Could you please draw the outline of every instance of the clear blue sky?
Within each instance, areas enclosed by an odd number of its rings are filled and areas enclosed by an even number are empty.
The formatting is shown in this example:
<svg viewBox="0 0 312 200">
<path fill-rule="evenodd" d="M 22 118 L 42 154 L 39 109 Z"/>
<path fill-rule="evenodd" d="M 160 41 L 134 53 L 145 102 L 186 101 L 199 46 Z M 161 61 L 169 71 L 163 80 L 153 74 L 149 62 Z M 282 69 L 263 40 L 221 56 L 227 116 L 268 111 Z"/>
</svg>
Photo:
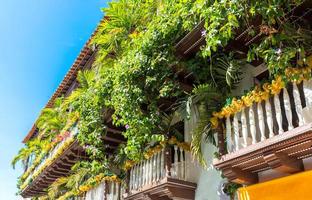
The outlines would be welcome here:
<svg viewBox="0 0 312 200">
<path fill-rule="evenodd" d="M 21 142 L 23 138 L 28 132 L 39 113 L 55 90 L 78 54 L 81 48 L 95 28 L 97 24 L 102 17 L 101 8 L 106 6 L 106 0 L 0 0 L 0 137 L 0 200 L 15 200 L 20 198 L 15 197 L 17 176 L 21 174 L 21 169 L 13 170 L 10 165 L 11 160 L 21 146 Z"/>
</svg>

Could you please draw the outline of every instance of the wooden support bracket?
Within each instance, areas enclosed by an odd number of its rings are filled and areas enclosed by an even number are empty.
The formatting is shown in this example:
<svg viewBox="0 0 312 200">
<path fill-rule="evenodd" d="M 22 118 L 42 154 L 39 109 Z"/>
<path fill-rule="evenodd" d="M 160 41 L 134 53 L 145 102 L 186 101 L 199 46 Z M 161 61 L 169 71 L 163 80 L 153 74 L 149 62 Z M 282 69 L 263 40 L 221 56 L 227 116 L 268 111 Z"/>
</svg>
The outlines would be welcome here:
<svg viewBox="0 0 312 200">
<path fill-rule="evenodd" d="M 276 152 L 265 155 L 264 158 L 265 162 L 273 169 L 284 173 L 288 173 L 290 174 L 298 172 L 303 171 L 303 165 L 302 160 L 298 160 L 294 158 L 289 157 L 286 153 L 280 152 Z"/>
</svg>

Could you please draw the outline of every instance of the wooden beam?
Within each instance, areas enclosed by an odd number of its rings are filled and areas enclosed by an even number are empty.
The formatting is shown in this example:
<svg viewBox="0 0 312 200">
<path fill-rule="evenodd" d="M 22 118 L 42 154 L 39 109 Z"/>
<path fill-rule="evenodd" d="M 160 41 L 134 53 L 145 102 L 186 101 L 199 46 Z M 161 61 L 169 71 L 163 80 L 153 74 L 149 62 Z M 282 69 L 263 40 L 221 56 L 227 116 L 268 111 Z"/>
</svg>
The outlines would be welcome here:
<svg viewBox="0 0 312 200">
<path fill-rule="evenodd" d="M 223 171 L 224 175 L 225 176 L 231 181 L 239 184 L 243 184 L 247 185 L 257 183 L 258 181 L 258 175 L 247 171 L 242 171 L 241 169 L 237 168 L 229 168 Z"/>
<path fill-rule="evenodd" d="M 303 171 L 303 165 L 302 160 L 298 160 L 294 158 L 289 157 L 286 153 L 280 152 L 273 152 L 275 153 L 270 153 L 264 156 L 264 159 L 265 161 L 271 168 L 284 173 L 288 173 L 290 174 L 298 172 Z"/>
</svg>

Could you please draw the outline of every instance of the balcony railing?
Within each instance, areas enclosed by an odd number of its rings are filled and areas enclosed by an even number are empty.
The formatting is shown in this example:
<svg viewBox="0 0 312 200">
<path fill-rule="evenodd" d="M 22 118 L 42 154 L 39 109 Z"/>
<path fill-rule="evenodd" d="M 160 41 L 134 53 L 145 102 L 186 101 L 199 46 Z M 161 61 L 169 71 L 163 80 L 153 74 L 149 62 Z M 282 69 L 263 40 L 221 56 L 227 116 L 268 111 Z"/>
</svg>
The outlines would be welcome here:
<svg viewBox="0 0 312 200">
<path fill-rule="evenodd" d="M 39 165 L 38 164 L 25 180 L 23 186 L 22 184 L 22 189 L 24 184 L 25 185 L 27 185 L 30 181 L 30 180 L 34 178 L 34 175 L 38 174 L 38 172 L 42 170 L 42 169 L 46 163 L 47 160 L 52 159 L 56 156 L 56 154 L 60 148 L 61 147 L 67 142 L 76 136 L 78 132 L 78 128 L 79 127 L 75 126 L 70 130 L 70 132 L 69 136 L 65 138 L 56 145 L 42 160 Z"/>
<path fill-rule="evenodd" d="M 151 191 L 159 185 L 165 184 L 175 179 L 175 183 L 179 182 L 180 184 L 185 186 L 187 193 L 183 198 L 188 199 L 192 199 L 193 197 L 196 184 L 190 182 L 190 177 L 188 177 L 189 171 L 192 164 L 190 159 L 190 153 L 186 151 L 182 148 L 175 145 L 171 146 L 173 147 L 168 147 L 153 155 L 150 159 L 142 161 L 134 166 L 130 169 L 129 177 L 129 181 L 128 192 L 125 199 L 143 199 L 148 197 L 139 197 L 134 194 L 143 194 L 149 196 L 146 191 Z M 157 196 L 159 194 L 153 194 Z"/>
<path fill-rule="evenodd" d="M 83 198 L 80 199 L 82 200 L 121 200 L 123 190 L 120 183 L 118 182 L 104 181 L 96 187 L 88 191 Z"/>
<path fill-rule="evenodd" d="M 272 169 L 279 171 L 283 174 L 295 173 L 304 170 L 303 159 L 311 157 L 312 153 L 312 114 L 312 80 L 305 80 L 298 84 L 294 81 L 282 86 L 275 92 L 270 91 L 267 97 L 259 101 L 253 101 L 235 109 L 235 105 L 228 110 L 236 110 L 237 112 L 226 114 L 224 122 L 225 126 L 225 131 L 219 132 L 220 138 L 225 138 L 225 142 L 219 141 L 219 144 L 226 144 L 227 153 L 220 148 L 221 157 L 214 160 L 214 166 L 222 171 L 226 177 L 235 182 L 248 184 L 261 181 L 263 177 L 258 173 Z"/>
<path fill-rule="evenodd" d="M 265 101 L 254 103 L 248 107 L 242 108 L 241 112 L 235 113 L 233 117 L 229 116 L 226 119 L 226 140 L 228 152 L 235 152 L 250 145 L 252 145 L 266 140 L 267 139 L 291 130 L 295 127 L 301 126 L 310 122 L 312 117 L 309 112 L 312 108 L 312 81 L 303 81 L 303 84 L 299 85 L 295 83 L 289 85 L 289 89 L 285 88 L 278 94 L 276 94 Z"/>
</svg>

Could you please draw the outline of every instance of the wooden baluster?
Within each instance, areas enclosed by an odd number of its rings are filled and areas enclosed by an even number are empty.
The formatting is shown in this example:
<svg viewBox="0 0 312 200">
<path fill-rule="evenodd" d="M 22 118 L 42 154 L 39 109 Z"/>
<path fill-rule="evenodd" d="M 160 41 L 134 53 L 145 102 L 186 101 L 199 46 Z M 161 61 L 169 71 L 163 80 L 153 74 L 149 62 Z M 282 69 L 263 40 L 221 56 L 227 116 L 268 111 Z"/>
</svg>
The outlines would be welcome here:
<svg viewBox="0 0 312 200">
<path fill-rule="evenodd" d="M 236 151 L 239 150 L 239 128 L 238 119 L 237 115 L 239 114 L 235 113 L 233 121 L 234 132 L 235 148 Z"/>
<path fill-rule="evenodd" d="M 285 111 L 286 112 L 286 116 L 288 123 L 288 131 L 293 129 L 294 128 L 292 122 L 292 112 L 291 108 L 290 99 L 287 89 L 288 88 L 284 88 L 283 91 L 283 96 Z"/>
<path fill-rule="evenodd" d="M 117 183 L 115 183 L 115 187 L 114 200 L 118 200 L 119 198 L 119 189 L 120 191 L 119 184 Z"/>
<path fill-rule="evenodd" d="M 135 189 L 138 190 L 139 188 L 138 182 L 139 180 L 139 173 L 138 172 L 139 170 L 138 163 L 135 168 Z"/>
<path fill-rule="evenodd" d="M 142 162 L 140 162 L 139 165 L 139 187 L 141 188 L 143 184 L 142 182 L 143 180 L 143 173 L 142 168 L 143 170 Z"/>
<path fill-rule="evenodd" d="M 142 188 L 141 187 L 140 180 L 141 180 L 141 176 L 139 175 L 141 175 L 140 171 L 141 167 L 140 166 L 140 162 L 137 166 L 137 181 L 138 189 Z"/>
<path fill-rule="evenodd" d="M 180 172 L 181 176 L 180 178 L 181 180 L 185 180 L 185 162 L 184 157 L 183 155 L 184 151 L 181 147 L 179 148 L 180 152 L 180 161 L 181 167 Z"/>
<path fill-rule="evenodd" d="M 110 200 L 113 200 L 114 196 L 114 182 L 110 182 L 111 189 L 110 194 Z"/>
<path fill-rule="evenodd" d="M 299 126 L 302 126 L 304 123 L 302 111 L 302 106 L 300 96 L 299 90 L 296 83 L 293 83 L 293 94 L 294 100 L 296 111 L 298 118 L 299 122 Z"/>
<path fill-rule="evenodd" d="M 259 126 L 261 137 L 261 141 L 262 141 L 266 140 L 265 131 L 265 127 L 264 116 L 263 112 L 262 103 L 260 102 L 258 102 L 257 107 L 258 116 Z"/>
<path fill-rule="evenodd" d="M 177 178 L 178 176 L 178 148 L 175 144 L 174 146 L 174 177 Z"/>
<path fill-rule="evenodd" d="M 155 164 L 156 162 L 155 167 L 155 180 L 157 183 L 159 175 L 159 169 L 160 171 L 159 166 L 160 166 L 158 162 L 158 153 L 156 153 L 155 156 Z"/>
<path fill-rule="evenodd" d="M 132 190 L 135 190 L 136 188 L 135 189 L 136 185 L 136 165 L 134 165 L 133 168 L 133 175 L 132 186 Z"/>
<path fill-rule="evenodd" d="M 157 177 L 157 181 L 159 181 L 161 177 L 161 170 L 162 172 L 161 163 L 161 152 L 158 152 L 157 155 L 157 164 L 158 168 L 157 173 L 158 171 Z"/>
<path fill-rule="evenodd" d="M 243 143 L 243 147 L 247 147 L 248 145 L 248 133 L 247 122 L 246 117 L 245 108 L 242 108 L 241 115 L 242 129 Z"/>
<path fill-rule="evenodd" d="M 161 179 L 164 178 L 165 170 L 165 168 L 164 165 L 165 167 L 164 162 L 164 156 L 165 152 L 164 149 L 162 149 L 161 154 L 161 173 L 160 177 Z"/>
<path fill-rule="evenodd" d="M 227 150 L 228 152 L 232 152 L 233 148 L 232 150 L 233 145 L 232 136 L 232 130 L 230 117 L 229 115 L 226 119 L 226 136 L 227 146 Z"/>
<path fill-rule="evenodd" d="M 256 131 L 255 118 L 254 113 L 253 106 L 250 106 L 249 109 L 249 119 L 250 129 L 252 140 L 252 144 L 256 144 L 257 143 L 256 136 Z"/>
<path fill-rule="evenodd" d="M 309 81 L 305 80 L 303 82 L 303 89 L 306 103 L 306 107 L 312 107 L 312 89 L 311 85 L 312 81 L 310 79 Z"/>
<path fill-rule="evenodd" d="M 282 134 L 284 131 L 282 125 L 282 115 L 280 102 L 279 95 L 277 94 L 274 95 L 274 100 L 276 115 L 277 122 L 278 124 L 279 134 Z"/>
<path fill-rule="evenodd" d="M 142 179 L 141 177 L 142 181 L 141 179 L 141 185 L 144 186 L 145 184 L 145 173 L 146 173 L 145 169 L 146 171 L 145 166 L 145 160 L 141 161 L 141 169 L 142 167 L 141 171 L 142 169 L 141 175 Z"/>
<path fill-rule="evenodd" d="M 148 173 L 149 179 L 149 184 L 153 183 L 152 182 L 152 178 L 153 168 L 152 158 L 150 158 L 149 161 L 149 175 Z"/>
<path fill-rule="evenodd" d="M 141 161 L 140 166 L 141 166 L 140 171 L 141 169 L 140 178 L 140 182 L 141 188 L 144 184 L 144 161 Z"/>
<path fill-rule="evenodd" d="M 270 101 L 270 98 L 266 100 L 265 103 L 266 117 L 267 115 L 266 121 L 268 126 L 269 132 L 269 136 L 270 138 L 274 136 L 273 128 L 274 124 L 273 125 L 272 109 Z"/>
<path fill-rule="evenodd" d="M 130 192 L 133 188 L 133 166 L 130 170 L 130 174 L 129 185 L 129 190 Z"/>
<path fill-rule="evenodd" d="M 143 178 L 144 176 L 143 184 L 146 185 L 147 183 L 147 179 L 148 169 L 147 164 L 147 160 L 144 160 L 144 171 Z"/>
<path fill-rule="evenodd" d="M 147 160 L 147 172 L 146 177 L 147 175 L 147 184 L 150 184 L 150 176 L 151 172 L 150 165 L 150 160 L 151 159 Z"/>
<path fill-rule="evenodd" d="M 156 162 L 155 155 L 153 155 L 152 159 L 153 163 L 152 161 L 153 165 L 153 167 L 152 170 L 153 168 L 152 173 L 152 182 L 155 183 L 156 177 Z"/>
</svg>

